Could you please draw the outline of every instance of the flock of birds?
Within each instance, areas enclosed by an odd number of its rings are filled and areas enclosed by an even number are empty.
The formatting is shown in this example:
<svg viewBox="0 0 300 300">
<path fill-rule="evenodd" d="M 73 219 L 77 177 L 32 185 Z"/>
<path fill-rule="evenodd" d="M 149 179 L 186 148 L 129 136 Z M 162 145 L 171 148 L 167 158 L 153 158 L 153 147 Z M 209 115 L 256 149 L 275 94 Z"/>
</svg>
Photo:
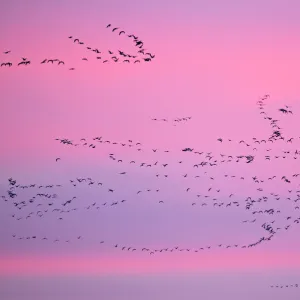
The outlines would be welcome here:
<svg viewBox="0 0 300 300">
<path fill-rule="evenodd" d="M 86 47 L 86 50 L 92 52 L 96 55 L 95 58 L 103 63 L 116 63 L 120 62 L 125 63 L 132 63 L 134 64 L 144 62 L 151 62 L 156 56 L 144 48 L 144 43 L 137 35 L 131 34 L 126 36 L 133 41 L 136 51 L 134 54 L 125 53 L 125 51 L 119 50 L 115 51 L 107 50 L 102 52 L 98 48 L 84 45 L 86 43 L 76 37 L 71 36 L 67 37 L 74 42 L 73 43 Z M 61 65 L 61 66 L 65 65 L 65 61 L 61 60 L 57 58 L 46 58 L 39 62 L 42 64 L 56 64 L 57 66 Z M 16 64 L 18 67 L 23 66 L 27 66 L 31 64 L 31 60 L 30 60 L 22 56 L 22 60 Z M 14 64 L 10 61 L 6 60 L 2 62 L 1 61 L 0 66 L 3 67 L 12 67 Z M 3 52 L 3 54 L 8 55 L 11 53 L 11 49 Z M 123 34 L 125 35 L 125 30 L 119 31 L 119 37 Z M 118 32 L 118 27 L 114 27 L 111 32 Z M 88 61 L 88 57 L 82 57 L 81 61 Z M 74 67 L 70 67 L 69 70 L 74 71 L 75 69 Z M 108 28 L 113 25 L 109 24 L 105 27 Z"/>
<path fill-rule="evenodd" d="M 253 163 L 255 156 L 251 155 L 237 155 L 239 156 L 221 154 L 217 155 L 210 152 L 197 151 L 189 147 L 177 150 L 183 153 L 192 153 L 202 158 L 199 162 L 189 165 L 197 170 L 201 167 L 203 172 L 191 175 L 187 173 L 181 174 L 183 178 L 207 179 L 211 183 L 209 188 L 198 190 L 188 187 L 184 188 L 184 192 L 188 194 L 191 200 L 188 204 L 192 206 L 203 208 L 207 207 L 231 209 L 243 208 L 251 213 L 252 218 L 241 221 L 248 224 L 259 223 L 261 214 L 275 218 L 268 222 L 264 222 L 260 225 L 267 235 L 247 244 L 227 244 L 207 245 L 196 248 L 167 247 L 162 249 L 152 249 L 148 247 L 140 248 L 116 244 L 112 246 L 123 251 L 136 251 L 149 252 L 151 255 L 167 251 L 171 252 L 178 251 L 199 252 L 215 248 L 222 248 L 226 249 L 235 248 L 250 248 L 272 239 L 274 235 L 281 231 L 286 231 L 300 223 L 300 214 L 283 216 L 284 224 L 276 225 L 278 219 L 273 217 L 284 214 L 273 202 L 289 202 L 296 213 L 300 208 L 298 201 L 300 201 L 300 189 L 294 189 L 290 187 L 291 181 L 296 182 L 300 174 L 296 173 L 288 177 L 284 175 L 274 175 L 263 179 L 256 176 L 238 176 L 224 173 L 223 178 L 234 180 L 249 180 L 258 185 L 256 191 L 260 193 L 256 196 L 248 196 L 243 199 L 233 193 L 228 194 L 228 201 L 224 201 L 224 192 L 221 201 L 218 196 L 222 188 L 214 188 L 212 184 L 215 179 L 206 167 L 215 167 L 223 163 Z M 55 214 L 58 220 L 64 220 L 65 214 L 77 211 L 79 207 L 73 206 L 78 200 L 76 196 L 61 203 L 56 193 L 47 193 L 46 189 L 63 188 L 63 184 L 40 185 L 36 183 L 25 185 L 18 184 L 13 178 L 9 178 L 9 187 L 7 196 L 2 196 L 4 201 L 12 204 L 17 211 L 11 217 L 18 221 L 36 217 L 40 218 L 49 213 Z M 270 96 L 265 96 L 258 102 L 259 108 L 270 122 L 273 131 L 269 138 L 261 140 L 254 137 L 251 143 L 241 140 L 236 142 L 247 147 L 254 147 L 251 151 L 257 151 L 257 145 L 277 142 L 281 140 L 291 144 L 294 138 L 285 138 L 282 133 L 277 120 L 269 116 L 264 109 L 265 101 Z M 80 146 L 94 149 L 101 144 L 110 144 L 134 149 L 138 151 L 147 151 L 140 142 L 135 142 L 131 140 L 124 142 L 105 140 L 99 135 L 90 141 L 84 137 L 77 143 L 65 138 L 55 138 L 62 144 L 69 146 Z M 111 201 L 93 202 L 82 208 L 86 210 L 100 210 L 125 204 L 146 193 L 155 193 L 158 198 L 161 189 L 149 189 L 137 189 L 131 199 L 123 199 Z M 176 175 L 166 172 L 171 163 L 166 162 L 139 162 L 132 160 L 126 163 L 140 168 L 156 170 L 155 177 L 159 179 L 165 179 Z M 98 188 L 109 194 L 113 194 L 116 190 L 105 182 L 90 178 L 77 178 L 69 180 L 69 185 L 75 188 L 81 185 Z M 289 185 L 286 192 L 288 196 L 272 192 L 265 194 L 263 186 L 266 181 L 272 181 L 277 179 Z M 285 151 L 280 155 L 265 155 L 263 159 L 289 158 L 298 159 L 300 152 L 296 151 Z M 17 201 L 19 189 L 40 190 L 27 200 Z M 110 153 L 108 158 L 122 165 L 126 164 L 125 159 L 117 157 L 114 153 Z M 38 236 L 16 236 L 14 233 L 13 237 L 21 240 L 38 239 Z M 154 148 L 147 150 L 153 153 L 171 153 L 171 150 L 161 150 Z M 157 202 L 161 205 L 168 204 L 166 200 L 160 198 Z M 33 208 L 27 214 L 17 215 L 28 208 Z M 118 174 L 124 176 L 128 175 L 128 171 L 123 171 Z M 217 141 L 222 143 L 226 140 L 220 137 Z M 191 118 L 180 118 L 175 120 L 188 120 Z M 52 242 L 62 242 L 62 239 L 56 239 Z M 261 209 L 262 204 L 270 206 Z M 61 158 L 57 157 L 55 162 L 59 162 Z M 46 241 L 48 237 L 40 237 Z M 182 160 L 177 163 L 184 165 Z M 234 142 L 230 138 L 228 142 Z M 267 149 L 268 153 L 273 149 Z M 100 241 L 102 245 L 106 241 Z M 280 112 L 285 113 L 281 108 Z M 274 135 L 274 131 L 279 132 Z M 70 240 L 64 241 L 70 243 Z"/>
<path fill-rule="evenodd" d="M 299 284 L 294 284 L 290 285 L 271 285 L 271 288 L 298 288 L 299 286 Z"/>
<path fill-rule="evenodd" d="M 184 117 L 172 119 L 168 120 L 170 119 L 162 118 L 164 119 L 153 118 L 152 121 L 162 122 L 166 122 L 173 123 L 173 124 L 175 127 L 177 122 L 178 123 L 186 122 L 192 119 L 192 117 L 190 116 L 188 117 Z"/>
<path fill-rule="evenodd" d="M 217 209 L 245 209 L 251 217 L 245 220 L 241 220 L 241 224 L 259 224 L 265 234 L 256 240 L 244 244 L 238 243 L 223 244 L 219 243 L 192 248 L 173 246 L 163 248 L 139 247 L 117 243 L 112 244 L 100 239 L 99 244 L 108 245 L 117 250 L 135 252 L 144 252 L 152 255 L 167 252 L 191 252 L 196 253 L 216 249 L 245 249 L 256 247 L 265 242 L 271 241 L 273 237 L 282 231 L 286 231 L 300 223 L 300 188 L 293 188 L 294 184 L 300 186 L 297 181 L 300 177 L 300 173 L 273 175 L 263 178 L 249 175 L 239 176 L 232 174 L 218 174 L 224 179 L 231 180 L 250 181 L 256 185 L 255 191 L 256 195 L 248 195 L 244 198 L 229 192 L 225 201 L 223 192 L 221 200 L 218 196 L 223 189 L 214 186 L 216 177 L 210 173 L 211 167 L 215 168 L 228 163 L 255 163 L 259 157 L 267 161 L 289 159 L 296 160 L 300 158 L 300 150 L 283 150 L 279 153 L 271 154 L 274 152 L 273 145 L 277 143 L 293 144 L 299 137 L 286 137 L 278 119 L 270 115 L 266 108 L 269 95 L 265 95 L 257 103 L 259 113 L 268 123 L 271 130 L 270 135 L 262 139 L 255 137 L 248 141 L 242 140 L 236 141 L 222 137 L 217 138 L 218 143 L 236 143 L 244 147 L 249 153 L 240 155 L 207 152 L 190 147 L 175 150 L 154 148 L 145 148 L 141 142 L 132 140 L 122 141 L 115 141 L 98 136 L 91 139 L 83 138 L 79 141 L 75 142 L 67 138 L 55 138 L 59 143 L 66 146 L 83 147 L 90 149 L 95 149 L 106 144 L 129 148 L 137 152 L 164 153 L 185 153 L 189 156 L 193 154 L 197 161 L 191 164 L 180 160 L 176 163 L 194 169 L 179 175 L 183 178 L 188 179 L 208 180 L 209 188 L 196 189 L 187 185 L 182 191 L 188 195 L 186 203 L 195 208 L 203 209 L 210 207 Z M 66 184 L 52 184 L 42 185 L 35 183 L 25 185 L 19 184 L 14 178 L 9 178 L 7 194 L 0 196 L 4 202 L 14 208 L 15 212 L 10 216 L 17 221 L 26 220 L 34 218 L 41 218 L 49 214 L 53 215 L 59 221 L 64 221 L 66 215 L 81 209 L 88 210 L 102 210 L 116 207 L 133 201 L 144 194 L 149 193 L 155 194 L 154 198 L 159 205 L 168 205 L 169 201 L 160 196 L 161 188 L 141 188 L 136 190 L 131 198 L 122 198 L 117 200 L 109 201 L 109 196 L 104 197 L 105 201 L 88 203 L 83 207 L 79 207 L 77 195 L 69 199 L 61 200 L 56 190 L 67 186 L 72 187 L 75 191 L 78 186 L 101 189 L 101 193 L 114 194 L 116 189 L 104 181 L 89 177 L 87 178 L 73 178 Z M 128 34 L 123 30 L 109 24 L 105 27 L 120 36 L 126 36 L 132 40 L 136 49 L 136 53 L 126 53 L 122 50 L 102 52 L 97 48 L 85 45 L 83 41 L 76 37 L 71 36 L 67 37 L 75 44 L 81 45 L 91 52 L 95 52 L 95 58 L 103 63 L 116 62 L 130 63 L 151 62 L 156 56 L 145 50 L 143 41 L 133 34 Z M 128 160 L 113 153 L 109 153 L 108 159 L 125 167 L 118 175 L 127 176 L 130 172 L 124 169 L 129 165 L 135 166 L 142 170 L 155 170 L 154 176 L 159 180 L 165 180 L 178 175 L 168 171 L 172 163 L 155 159 L 151 161 Z M 14 233 L 12 237 L 19 240 L 41 240 L 56 243 L 71 243 L 84 241 L 84 237 L 78 235 L 72 239 L 51 239 L 46 236 L 31 235 L 21 236 Z M 287 185 L 286 193 L 265 192 L 264 186 L 267 182 L 276 180 Z M 164 119 L 152 118 L 152 121 L 178 123 L 190 121 L 192 116 L 173 119 L 162 118 Z M 64 60 L 48 58 L 41 61 L 40 64 L 50 64 L 65 65 Z M 294 213 L 287 214 L 279 207 L 279 203 L 289 203 Z M 278 112 L 284 115 L 293 115 L 292 107 L 287 106 L 279 108 Z M 21 190 L 33 191 L 33 195 L 26 200 L 23 196 L 19 201 L 19 194 Z M 271 285 L 271 288 L 298 288 L 298 283 L 289 285 Z M 29 66 L 32 62 L 23 56 L 17 66 Z M 9 61 L 1 62 L 1 67 L 10 67 L 14 64 Z M 270 145 L 267 149 L 261 148 L 262 145 Z M 58 157 L 54 160 L 58 163 L 62 160 Z M 12 52 L 6 50 L 3 54 L 7 55 Z M 83 57 L 82 61 L 88 61 L 87 57 Z"/>
</svg>

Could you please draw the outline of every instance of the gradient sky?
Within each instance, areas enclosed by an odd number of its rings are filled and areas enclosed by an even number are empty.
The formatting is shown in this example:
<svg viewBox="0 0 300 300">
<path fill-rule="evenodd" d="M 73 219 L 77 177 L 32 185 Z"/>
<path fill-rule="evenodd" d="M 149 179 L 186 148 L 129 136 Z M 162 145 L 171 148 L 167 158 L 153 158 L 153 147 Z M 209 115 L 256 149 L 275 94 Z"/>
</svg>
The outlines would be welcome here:
<svg viewBox="0 0 300 300">
<path fill-rule="evenodd" d="M 0 63 L 10 60 L 16 65 L 24 56 L 31 60 L 31 66 L 0 68 L 0 196 L 6 194 L 9 176 L 21 184 L 63 184 L 62 188 L 50 192 L 58 194 L 59 202 L 77 196 L 79 211 L 67 216 L 60 223 L 54 215 L 17 221 L 10 216 L 16 211 L 8 202 L 0 201 L 0 296 L 6 299 L 100 299 L 198 299 L 202 297 L 208 300 L 225 299 L 299 299 L 300 289 L 269 289 L 272 284 L 300 284 L 300 252 L 299 227 L 293 225 L 289 231 L 277 234 L 272 241 L 251 249 L 216 249 L 200 253 L 164 253 L 151 256 L 144 253 L 120 252 L 111 245 L 117 244 L 138 247 L 163 248 L 176 246 L 193 248 L 221 244 L 243 244 L 258 240 L 264 233 L 260 223 L 276 218 L 261 217 L 259 224 L 242 224 L 242 220 L 254 218 L 244 208 L 226 209 L 191 207 L 192 197 L 184 191 L 188 188 L 203 194 L 210 187 L 222 189 L 219 198 L 227 203 L 230 192 L 242 202 L 248 196 L 256 197 L 260 194 L 250 177 L 290 176 L 297 172 L 298 160 L 265 161 L 266 149 L 272 148 L 272 156 L 283 150 L 296 150 L 299 143 L 290 144 L 279 142 L 275 145 L 260 146 L 255 164 L 228 164 L 206 170 L 216 180 L 183 178 L 183 174 L 195 175 L 204 171 L 190 167 L 200 160 L 179 150 L 187 146 L 206 152 L 233 154 L 249 154 L 249 149 L 235 141 L 266 138 L 271 129 L 259 114 L 256 103 L 263 94 L 271 94 L 267 110 L 280 121 L 288 137 L 298 137 L 300 103 L 299 99 L 300 1 L 255 0 L 251 1 L 222 0 L 206 1 L 74 1 L 12 0 L 0 2 Z M 135 49 L 126 36 L 118 36 L 105 28 L 108 22 L 138 36 L 145 42 L 145 48 L 156 56 L 152 63 L 130 64 L 102 64 L 83 48 L 67 39 L 71 35 L 102 51 L 121 49 L 130 53 Z M 100 145 L 95 149 L 62 146 L 54 138 L 68 138 L 77 142 L 83 137 L 91 139 L 101 135 L 104 140 L 141 142 L 145 151 L 141 152 L 120 146 Z M 169 179 L 157 179 L 155 170 L 142 168 L 124 161 L 134 160 L 141 162 L 165 162 L 170 164 L 169 169 L 159 169 L 161 174 L 168 172 Z M 279 181 L 263 185 L 265 194 L 272 192 L 288 197 L 288 189 L 298 189 L 299 182 L 295 180 L 288 187 Z M 105 188 L 72 187 L 68 181 L 77 177 L 89 177 L 102 182 Z M 94 202 L 110 201 L 128 199 L 128 203 L 96 212 L 82 209 Z M 46 236 L 52 239 L 72 240 L 71 244 L 40 241 L 20 241 L 12 238 L 12 234 L 19 236 Z M 169 123 L 153 122 L 152 118 L 178 118 L 192 115 L 191 121 L 173 126 Z M 65 61 L 66 66 L 39 65 L 44 58 L 58 58 Z M 297 215 L 288 202 L 279 203 L 279 208 L 284 211 L 279 223 L 289 214 Z M 277 110 L 285 105 L 291 105 L 295 115 L 281 116 Z M 248 177 L 244 182 L 224 178 L 224 174 Z M 29 199 L 34 191 L 19 191 L 18 199 Z M 147 193 L 137 196 L 136 190 L 160 189 L 159 194 Z M 112 152 L 125 163 L 118 163 L 107 157 Z M 235 142 L 219 144 L 218 137 L 230 138 Z M 170 153 L 152 153 L 152 148 L 169 149 Z M 105 192 L 108 187 L 116 189 L 114 196 Z M 185 165 L 175 164 L 182 159 Z M 88 57 L 89 61 L 81 61 L 82 57 Z M 125 177 L 118 174 L 127 170 Z M 10 49 L 10 55 L 1 54 Z M 76 67 L 73 73 L 68 67 Z"/>
</svg>

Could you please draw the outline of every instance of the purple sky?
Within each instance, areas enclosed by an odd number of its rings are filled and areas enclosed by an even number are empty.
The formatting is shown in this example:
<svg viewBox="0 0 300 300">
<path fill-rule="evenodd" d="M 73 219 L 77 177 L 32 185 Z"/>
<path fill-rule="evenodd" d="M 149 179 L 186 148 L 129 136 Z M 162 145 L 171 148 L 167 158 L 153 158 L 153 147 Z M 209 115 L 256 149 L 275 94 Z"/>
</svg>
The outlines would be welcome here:
<svg viewBox="0 0 300 300">
<path fill-rule="evenodd" d="M 271 289 L 270 285 L 300 284 L 300 256 L 299 225 L 294 222 L 300 215 L 295 209 L 300 177 L 291 177 L 298 172 L 299 156 L 292 155 L 299 146 L 299 55 L 300 1 L 147 1 L 14 1 L 0 3 L 0 50 L 0 64 L 10 61 L 13 67 L 0 67 L 0 139 L 0 196 L 5 195 L 8 201 L 0 200 L 0 294 L 7 299 L 31 299 L 35 296 L 41 299 L 106 299 L 198 299 L 203 296 L 207 299 L 299 299 L 300 288 Z M 157 56 L 150 62 L 134 63 L 102 63 L 109 51 L 131 53 L 137 49 L 127 36 L 105 28 L 108 23 L 142 39 L 146 50 Z M 260 114 L 256 102 L 265 94 L 272 95 L 266 102 L 267 113 L 279 121 L 286 138 L 295 137 L 293 143 L 278 141 L 273 144 L 253 144 L 252 138 L 267 139 L 271 133 L 269 124 Z M 287 230 L 278 231 L 272 240 L 252 248 L 241 248 L 267 235 L 261 224 L 275 220 L 276 227 L 292 226 Z M 7 195 L 9 177 L 13 177 L 21 185 L 35 184 L 40 185 L 59 184 L 63 187 L 16 189 L 18 196 L 12 200 Z M 195 249 L 212 247 L 199 252 L 169 252 L 157 253 L 122 251 L 123 246 L 137 248 L 161 249 L 174 247 Z M 219 166 L 192 167 L 204 160 L 205 154 L 185 153 L 180 150 L 187 147 L 203 153 L 211 152 Z M 255 155 L 255 162 L 246 165 L 245 160 L 220 163 L 221 155 Z M 258 203 L 250 210 L 245 210 L 245 198 L 268 197 L 268 201 Z M 73 197 L 77 197 L 65 209 L 79 208 L 69 213 L 51 212 Z M 63 59 L 65 66 L 41 64 L 42 59 Z M 27 202 L 37 193 L 57 194 L 56 198 L 48 199 L 37 196 L 32 205 Z M 67 138 L 81 145 L 75 147 L 61 144 L 54 138 Z M 252 211 L 276 208 L 281 213 L 253 215 Z M 102 60 L 96 60 L 94 53 L 86 51 L 86 45 L 101 50 Z M 94 186 L 83 182 L 73 186 L 70 181 L 89 177 L 95 182 Z M 293 114 L 283 115 L 277 110 L 285 105 L 292 106 Z M 31 65 L 16 67 L 22 57 L 29 58 Z M 11 203 L 24 201 L 29 205 L 19 210 Z M 84 146 L 81 137 L 96 145 L 95 149 Z M 101 143 L 91 140 L 98 135 L 112 144 Z M 69 35 L 84 41 L 84 45 L 74 44 Z M 189 121 L 175 122 L 171 120 L 189 116 L 193 117 Z M 251 142 L 251 147 L 240 144 L 240 140 Z M 281 180 L 282 175 L 292 180 L 290 184 Z M 236 245 L 236 249 L 224 249 L 224 245 Z M 253 176 L 265 182 L 254 183 Z M 169 122 L 151 121 L 166 118 Z M 272 156 L 270 161 L 265 159 L 266 154 Z M 269 193 L 279 194 L 279 200 Z M 220 208 L 213 203 L 225 203 Z M 152 165 L 140 167 L 141 162 Z M 216 140 L 221 137 L 225 140 L 221 143 Z M 36 216 L 40 209 L 43 217 Z M 274 180 L 267 179 L 277 174 Z"/>
</svg>

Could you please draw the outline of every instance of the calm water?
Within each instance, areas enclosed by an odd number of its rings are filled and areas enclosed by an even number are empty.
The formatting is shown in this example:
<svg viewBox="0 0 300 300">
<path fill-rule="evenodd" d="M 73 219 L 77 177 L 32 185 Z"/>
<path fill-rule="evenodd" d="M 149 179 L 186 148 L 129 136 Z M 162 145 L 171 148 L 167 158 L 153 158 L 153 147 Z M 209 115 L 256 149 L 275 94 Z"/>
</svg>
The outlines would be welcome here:
<svg viewBox="0 0 300 300">
<path fill-rule="evenodd" d="M 70 299 L 75 300 L 97 300 L 101 299 L 110 300 L 146 300 L 151 299 L 160 300 L 173 299 L 171 300 L 187 299 L 191 300 L 195 299 L 216 300 L 222 299 L 239 300 L 260 300 L 265 299 L 280 300 L 284 299 L 293 300 L 300 300 L 300 288 L 278 289 L 274 290 L 268 287 L 270 283 L 285 278 L 281 275 L 271 274 L 268 276 L 260 274 L 235 274 L 201 275 L 192 274 L 188 275 L 175 275 L 119 276 L 121 275 L 105 277 L 104 276 L 78 277 L 20 277 L 0 278 L 0 300 L 17 300 L 21 299 L 28 300 L 66 300 Z M 297 282 L 298 277 L 295 273 L 293 276 L 285 277 L 286 282 Z"/>
</svg>

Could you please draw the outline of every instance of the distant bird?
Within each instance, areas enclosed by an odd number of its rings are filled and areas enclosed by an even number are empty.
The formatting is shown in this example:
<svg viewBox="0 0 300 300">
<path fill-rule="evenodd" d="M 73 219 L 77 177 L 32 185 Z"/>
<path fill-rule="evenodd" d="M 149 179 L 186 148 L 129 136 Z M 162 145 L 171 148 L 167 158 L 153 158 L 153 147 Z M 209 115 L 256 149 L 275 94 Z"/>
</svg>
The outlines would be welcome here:
<svg viewBox="0 0 300 300">
<path fill-rule="evenodd" d="M 12 63 L 8 62 L 7 63 L 3 63 L 2 62 L 1 67 L 3 66 L 7 66 L 11 67 L 12 65 Z"/>
<path fill-rule="evenodd" d="M 280 108 L 279 111 L 285 114 L 289 113 L 288 112 L 286 109 Z"/>
<path fill-rule="evenodd" d="M 155 55 L 152 55 L 152 54 L 148 52 L 148 53 L 145 54 L 148 55 L 153 59 L 154 57 L 155 59 Z"/>
</svg>

